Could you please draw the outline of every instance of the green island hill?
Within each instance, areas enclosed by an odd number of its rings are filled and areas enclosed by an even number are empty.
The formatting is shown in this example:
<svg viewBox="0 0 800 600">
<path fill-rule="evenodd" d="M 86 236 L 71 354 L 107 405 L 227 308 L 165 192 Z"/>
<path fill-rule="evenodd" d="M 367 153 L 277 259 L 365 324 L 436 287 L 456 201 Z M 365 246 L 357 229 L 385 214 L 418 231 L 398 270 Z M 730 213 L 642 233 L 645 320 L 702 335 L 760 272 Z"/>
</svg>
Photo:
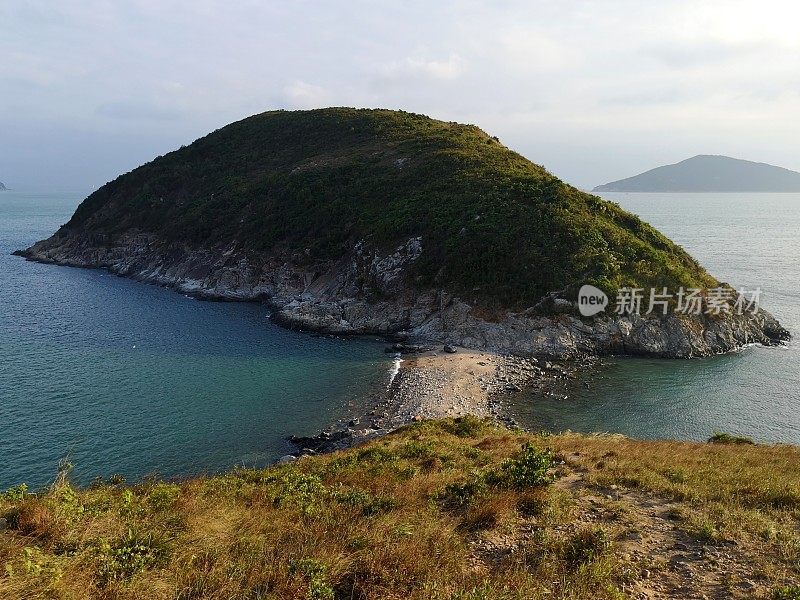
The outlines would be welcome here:
<svg viewBox="0 0 800 600">
<path fill-rule="evenodd" d="M 670 357 L 704 356 L 732 350 L 749 343 L 774 344 L 789 336 L 769 313 L 651 317 L 604 312 L 591 319 L 579 317 L 576 298 L 581 285 L 592 284 L 613 298 L 620 288 L 711 288 L 721 285 L 690 256 L 658 231 L 619 206 L 568 185 L 475 126 L 441 121 L 402 111 L 332 108 L 306 111 L 271 111 L 236 122 L 118 177 L 88 196 L 58 233 L 18 253 L 32 260 L 84 267 L 98 267 L 208 299 L 269 301 L 277 321 L 295 327 L 341 334 L 377 333 L 512 353 L 567 357 L 590 354 L 635 354 Z"/>
</svg>

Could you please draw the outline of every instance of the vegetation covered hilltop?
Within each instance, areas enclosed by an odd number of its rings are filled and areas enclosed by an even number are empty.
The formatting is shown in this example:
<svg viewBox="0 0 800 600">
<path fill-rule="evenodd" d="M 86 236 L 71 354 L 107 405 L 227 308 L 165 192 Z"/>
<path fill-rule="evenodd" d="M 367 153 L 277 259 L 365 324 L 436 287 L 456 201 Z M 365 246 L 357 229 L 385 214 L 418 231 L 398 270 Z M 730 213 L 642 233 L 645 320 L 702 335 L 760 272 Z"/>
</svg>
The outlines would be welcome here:
<svg viewBox="0 0 800 600">
<path fill-rule="evenodd" d="M 471 600 L 549 598 L 766 598 L 784 600 L 800 598 L 800 451 L 795 447 L 753 445 L 729 436 L 716 436 L 717 443 L 641 442 L 617 436 L 531 435 L 468 417 L 418 423 L 349 451 L 311 457 L 263 470 L 243 470 L 176 483 L 150 481 L 129 487 L 115 479 L 77 490 L 63 476 L 45 493 L 31 494 L 19 487 L 0 494 L 0 515 L 6 528 L 0 535 L 0 598 L 239 598 Z"/>
<path fill-rule="evenodd" d="M 612 293 L 620 286 L 651 287 L 707 287 L 717 283 L 684 251 L 643 221 L 612 203 L 577 190 L 508 148 L 475 126 L 440 121 L 402 111 L 332 108 L 306 111 L 264 113 L 236 122 L 132 171 L 101 187 L 84 201 L 61 233 L 85 233 L 106 244 L 123 232 L 144 231 L 164 240 L 205 247 L 236 242 L 239 249 L 262 251 L 288 248 L 300 252 L 306 261 L 340 259 L 359 239 L 387 248 L 412 236 L 422 236 L 422 255 L 414 264 L 414 286 L 443 288 L 471 300 L 508 307 L 529 307 L 549 292 L 587 281 Z"/>
</svg>

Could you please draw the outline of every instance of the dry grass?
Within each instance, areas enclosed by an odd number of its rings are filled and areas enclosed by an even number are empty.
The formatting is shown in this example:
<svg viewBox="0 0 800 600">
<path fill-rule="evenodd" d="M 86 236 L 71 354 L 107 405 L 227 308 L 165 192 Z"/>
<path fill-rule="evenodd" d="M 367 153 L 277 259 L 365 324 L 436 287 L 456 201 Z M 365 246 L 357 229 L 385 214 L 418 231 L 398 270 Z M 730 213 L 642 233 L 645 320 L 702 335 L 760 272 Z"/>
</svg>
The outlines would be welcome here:
<svg viewBox="0 0 800 600">
<path fill-rule="evenodd" d="M 746 515 L 754 520 L 737 521 L 729 532 L 732 536 L 743 530 L 759 533 L 756 524 L 777 519 L 795 526 L 800 514 L 800 449 L 794 446 L 782 445 L 769 446 L 727 445 L 662 441 L 646 442 L 615 436 L 584 436 L 571 434 L 551 437 L 551 445 L 567 455 L 570 462 L 590 471 L 589 481 L 600 486 L 620 485 L 672 497 L 695 508 L 728 513 L 735 511 L 737 520 Z"/>
<path fill-rule="evenodd" d="M 0 537 L 0 598 L 197 598 L 411 599 L 621 598 L 637 589 L 643 562 L 625 550 L 624 536 L 637 528 L 638 513 L 622 501 L 605 500 L 600 519 L 587 509 L 586 499 L 602 490 L 626 487 L 674 503 L 675 523 L 710 543 L 732 540 L 753 551 L 751 568 L 762 578 L 750 595 L 768 597 L 778 588 L 791 592 L 800 572 L 800 542 L 798 537 L 800 458 L 797 448 L 637 442 L 615 437 L 537 436 L 512 432 L 471 418 L 420 423 L 356 449 L 263 470 L 242 470 L 215 477 L 193 479 L 182 484 L 152 483 L 130 486 L 107 484 L 79 490 L 65 482 L 40 495 L 10 493 L 0 498 L 0 513 L 11 525 Z M 548 483 L 556 471 L 566 481 L 580 471 L 583 483 L 569 486 Z M 555 450 L 554 468 L 543 470 L 549 463 L 544 448 Z"/>
<path fill-rule="evenodd" d="M 670 510 L 674 524 L 702 544 L 737 547 L 747 555 L 751 578 L 765 582 L 789 582 L 789 586 L 800 584 L 800 448 L 786 445 L 766 446 L 736 443 L 722 444 L 716 441 L 707 444 L 664 441 L 654 442 L 637 441 L 618 436 L 587 436 L 570 434 L 552 437 L 551 443 L 572 466 L 584 471 L 587 484 L 602 492 L 617 489 L 632 489 L 679 504 Z"/>
</svg>

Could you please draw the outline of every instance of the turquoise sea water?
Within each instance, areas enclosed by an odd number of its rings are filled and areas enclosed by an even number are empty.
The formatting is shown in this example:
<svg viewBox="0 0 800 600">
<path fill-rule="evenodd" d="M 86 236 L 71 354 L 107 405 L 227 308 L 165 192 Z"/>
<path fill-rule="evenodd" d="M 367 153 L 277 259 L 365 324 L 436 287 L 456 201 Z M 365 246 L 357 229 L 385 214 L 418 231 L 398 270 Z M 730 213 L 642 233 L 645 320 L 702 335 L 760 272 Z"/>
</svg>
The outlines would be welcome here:
<svg viewBox="0 0 800 600">
<path fill-rule="evenodd" d="M 752 436 L 759 441 L 800 444 L 800 344 L 796 340 L 781 348 L 752 347 L 734 354 L 699 360 L 612 359 L 588 389 L 577 385 L 567 400 L 543 399 L 526 393 L 515 399 L 512 409 L 520 421 L 530 427 L 554 430 L 609 431 L 645 438 L 706 439 L 716 430 Z M 800 336 L 800 194 L 641 194 L 607 193 L 602 196 L 639 215 L 686 249 L 716 277 L 737 287 L 762 288 L 761 305 L 775 315 L 794 336 Z"/>
<path fill-rule="evenodd" d="M 44 485 L 54 477 L 60 457 L 70 456 L 78 482 L 119 472 L 133 480 L 155 473 L 168 477 L 215 471 L 238 464 L 262 465 L 291 450 L 284 437 L 291 433 L 312 434 L 348 413 L 347 406 L 386 382 L 389 364 L 382 345 L 373 340 L 314 337 L 271 325 L 266 306 L 255 304 L 199 302 L 169 290 L 113 276 L 105 272 L 31 263 L 9 253 L 50 235 L 71 216 L 82 194 L 33 195 L 2 191 L 0 203 L 0 490 L 23 481 L 34 487 Z"/>
<path fill-rule="evenodd" d="M 70 456 L 78 482 L 119 472 L 134 480 L 153 473 L 169 477 L 216 471 L 238 464 L 264 465 L 290 449 L 284 438 L 290 433 L 309 434 L 348 414 L 348 407 L 385 385 L 389 365 L 380 342 L 313 337 L 271 326 L 264 305 L 200 302 L 165 289 L 111 276 L 107 272 L 41 265 L 10 256 L 10 252 L 47 236 L 70 217 L 82 194 L 32 195 L 6 191 L 0 195 L 0 489 L 25 481 L 36 488 L 53 479 L 59 458 Z M 578 388 L 568 400 L 546 400 L 527 395 L 516 398 L 512 407 L 521 423 L 533 428 L 616 431 L 638 437 L 703 439 L 716 429 L 749 435 L 763 441 L 800 442 L 800 351 L 796 342 L 781 348 L 750 348 L 736 354 L 692 361 L 612 359 L 588 389 Z M 800 195 L 704 195 L 610 194 L 606 196 L 643 217 L 686 248 L 717 277 L 733 284 L 764 289 L 763 302 L 794 334 L 800 333 Z"/>
</svg>

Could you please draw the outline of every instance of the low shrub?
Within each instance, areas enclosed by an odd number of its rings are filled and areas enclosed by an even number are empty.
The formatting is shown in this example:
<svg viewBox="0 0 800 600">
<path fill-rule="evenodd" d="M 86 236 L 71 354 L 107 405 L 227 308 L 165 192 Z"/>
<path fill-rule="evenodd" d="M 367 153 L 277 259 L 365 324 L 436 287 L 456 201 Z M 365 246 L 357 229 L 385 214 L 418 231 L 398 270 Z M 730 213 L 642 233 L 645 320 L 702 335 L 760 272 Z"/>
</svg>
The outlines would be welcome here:
<svg viewBox="0 0 800 600">
<path fill-rule="evenodd" d="M 334 490 L 333 496 L 336 501 L 340 503 L 360 508 L 362 516 L 373 516 L 385 513 L 390 511 L 396 507 L 397 499 L 390 497 L 384 497 L 376 496 L 364 490 L 357 489 Z"/>
<path fill-rule="evenodd" d="M 126 580 L 138 573 L 161 563 L 168 555 L 166 543 L 151 532 L 146 534 L 140 534 L 130 529 L 122 537 L 113 543 L 103 542 L 99 549 L 101 560 L 98 572 L 98 579 L 102 585 L 107 585 L 113 581 Z"/>
<path fill-rule="evenodd" d="M 432 441 L 427 441 L 423 442 L 415 440 L 411 440 L 398 448 L 397 455 L 401 458 L 423 460 L 428 460 L 432 458 L 436 458 L 435 445 Z"/>
<path fill-rule="evenodd" d="M 708 443 L 717 444 L 738 444 L 755 445 L 755 442 L 751 438 L 743 436 L 734 435 L 724 432 L 716 432 L 708 439 Z"/>
<path fill-rule="evenodd" d="M 44 578 L 54 582 L 62 578 L 63 573 L 61 568 L 53 557 L 45 553 L 39 547 L 23 547 L 21 559 L 17 562 L 7 562 L 4 569 L 6 575 L 12 577 L 18 574 L 22 574 L 34 577 L 38 579 Z"/>
<path fill-rule="evenodd" d="M 328 580 L 328 568 L 326 564 L 321 561 L 310 558 L 304 558 L 290 563 L 289 568 L 290 574 L 298 574 L 303 576 L 308 583 L 307 600 L 333 600 L 334 596 L 334 591 Z"/>
<path fill-rule="evenodd" d="M 454 419 L 442 422 L 442 428 L 449 433 L 461 437 L 475 437 L 485 428 L 486 424 L 484 420 L 478 417 L 471 415 L 465 415 Z"/>
<path fill-rule="evenodd" d="M 16 486 L 8 488 L 5 492 L 0 492 L 0 501 L 17 502 L 24 499 L 28 492 L 28 488 L 27 484 L 23 483 Z"/>
<path fill-rule="evenodd" d="M 520 489 L 547 485 L 553 482 L 555 477 L 551 470 L 554 466 L 553 453 L 549 450 L 540 450 L 530 444 L 525 444 L 517 455 L 503 461 L 498 470 L 491 475 L 490 481 L 501 487 Z"/>
<path fill-rule="evenodd" d="M 154 510 L 159 511 L 166 510 L 172 507 L 177 499 L 180 495 L 181 489 L 179 485 L 160 482 L 151 489 L 147 495 L 147 501 Z"/>
<path fill-rule="evenodd" d="M 477 471 L 472 473 L 466 482 L 459 482 L 448 484 L 439 495 L 439 499 L 446 508 L 456 509 L 465 507 L 471 504 L 475 499 L 486 496 L 489 492 L 489 486 L 484 473 Z"/>
<path fill-rule="evenodd" d="M 800 600 L 800 585 L 791 584 L 791 585 L 781 586 L 773 590 L 771 597 L 772 600 Z"/>
<path fill-rule="evenodd" d="M 319 476 L 300 472 L 292 469 L 286 469 L 278 472 L 276 476 L 268 480 L 268 484 L 273 488 L 273 503 L 276 507 L 281 506 L 295 506 L 304 514 L 309 515 L 318 511 L 321 502 L 328 496 L 329 492 Z"/>
<path fill-rule="evenodd" d="M 595 560 L 611 548 L 611 542 L 607 534 L 603 528 L 592 528 L 584 529 L 574 534 L 567 542 L 564 548 L 564 558 L 569 564 L 576 565 L 591 562 Z"/>
<path fill-rule="evenodd" d="M 497 468 L 481 471 L 473 471 L 467 481 L 452 483 L 446 486 L 438 496 L 446 508 L 461 508 L 469 505 L 476 499 L 489 493 L 490 488 L 524 490 L 534 487 L 544 486 L 553 482 L 555 477 L 551 470 L 554 465 L 552 452 L 548 450 L 540 450 L 530 444 L 525 444 L 519 453 L 503 461 Z"/>
</svg>

